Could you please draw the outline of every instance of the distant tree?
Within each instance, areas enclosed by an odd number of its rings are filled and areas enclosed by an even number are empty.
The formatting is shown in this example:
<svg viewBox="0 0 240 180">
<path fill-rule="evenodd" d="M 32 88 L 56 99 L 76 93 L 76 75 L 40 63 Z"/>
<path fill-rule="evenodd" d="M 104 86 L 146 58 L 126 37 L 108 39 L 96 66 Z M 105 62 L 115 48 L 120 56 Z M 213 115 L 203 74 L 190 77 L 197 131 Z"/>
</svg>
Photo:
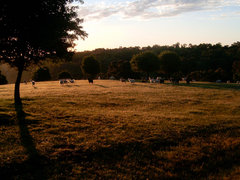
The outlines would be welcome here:
<svg viewBox="0 0 240 180">
<path fill-rule="evenodd" d="M 65 71 L 60 73 L 59 72 L 58 79 L 72 79 L 72 77 L 70 73 Z"/>
<path fill-rule="evenodd" d="M 132 70 L 136 72 L 142 72 L 147 74 L 147 78 L 151 73 L 158 71 L 160 67 L 160 62 L 158 58 L 154 53 L 148 51 L 144 51 L 146 52 L 140 53 L 138 54 L 133 56 L 130 62 Z"/>
<path fill-rule="evenodd" d="M 51 76 L 48 68 L 46 67 L 41 67 L 35 72 L 34 72 L 33 76 L 33 80 L 38 81 L 46 81 L 51 80 Z"/>
<path fill-rule="evenodd" d="M 50 68 L 52 77 L 56 79 L 60 71 L 66 70 L 70 72 L 72 76 L 80 78 L 82 77 L 82 72 L 75 68 L 81 66 L 82 59 L 86 56 L 93 55 L 98 61 L 100 63 L 101 77 L 108 78 L 111 70 L 109 72 L 109 67 L 113 65 L 118 67 L 117 62 L 123 60 L 130 61 L 133 56 L 142 52 L 150 51 L 156 54 L 160 54 L 164 51 L 172 51 L 178 54 L 181 60 L 181 64 L 178 68 L 182 73 L 185 77 L 192 72 L 200 72 L 201 79 L 205 81 L 211 81 L 207 78 L 212 78 L 211 74 L 219 68 L 221 68 L 227 75 L 227 80 L 231 80 L 237 76 L 233 74 L 233 68 L 232 66 L 234 61 L 239 61 L 240 57 L 240 42 L 236 42 L 229 46 L 222 46 L 221 44 L 211 45 L 213 44 L 185 45 L 180 45 L 176 44 L 171 46 L 161 46 L 157 45 L 145 47 L 135 47 L 107 49 L 96 49 L 92 51 L 88 51 L 80 52 L 76 53 L 73 58 L 73 62 L 69 63 L 69 62 L 63 64 L 58 68 L 54 67 Z M 164 76 L 164 72 L 158 73 L 157 71 L 156 76 Z M 142 73 L 134 73 L 134 76 L 139 77 Z M 116 69 L 115 73 L 118 74 Z M 175 75 L 180 73 L 174 73 Z"/>
<path fill-rule="evenodd" d="M 82 61 L 81 68 L 84 74 L 89 77 L 94 78 L 94 76 L 96 76 L 100 71 L 100 67 L 99 62 L 93 57 L 95 56 L 85 56 Z"/>
<path fill-rule="evenodd" d="M 7 84 L 8 82 L 5 76 L 1 74 L 1 70 L 0 73 L 0 85 Z"/>
<path fill-rule="evenodd" d="M 169 51 L 164 51 L 159 55 L 160 63 L 160 68 L 162 72 L 164 72 L 167 76 L 168 77 L 172 76 L 172 75 L 176 74 L 180 71 L 180 67 L 181 63 L 180 58 L 175 52 Z"/>
<path fill-rule="evenodd" d="M 234 61 L 233 66 L 232 64 L 233 77 L 234 82 L 235 81 L 239 81 L 240 79 L 240 61 Z"/>
<path fill-rule="evenodd" d="M 129 62 L 130 61 L 126 61 L 123 60 L 119 61 L 115 61 L 110 63 L 108 70 L 108 74 L 109 76 L 113 76 L 117 78 L 127 78 L 135 76 L 134 72 L 132 71 L 131 66 Z"/>
<path fill-rule="evenodd" d="M 76 7 L 70 5 L 75 0 L 36 0 L 32 1 L 26 0 L 17 1 L 5 0 L 1 0 L 0 5 L 0 60 L 16 68 L 18 72 L 17 78 L 15 84 L 15 92 L 14 96 L 15 104 L 21 104 L 20 92 L 20 83 L 23 70 L 25 70 L 32 64 L 37 64 L 41 60 L 46 60 L 46 57 L 66 59 L 70 59 L 73 53 L 68 51 L 74 47 L 74 41 L 79 37 L 83 38 L 87 36 L 80 25 L 82 20 L 78 18 L 78 14 L 76 12 Z M 75 1 L 84 2 L 81 0 L 77 0 Z"/>
<path fill-rule="evenodd" d="M 228 79 L 227 74 L 222 68 L 217 68 L 219 69 L 215 70 L 214 75 L 215 73 L 215 81 L 218 80 L 225 81 L 225 83 Z"/>
<path fill-rule="evenodd" d="M 195 80 L 197 80 L 198 81 L 203 79 L 203 76 L 204 72 L 200 71 L 194 71 L 190 73 L 186 76 L 190 79 Z"/>
</svg>

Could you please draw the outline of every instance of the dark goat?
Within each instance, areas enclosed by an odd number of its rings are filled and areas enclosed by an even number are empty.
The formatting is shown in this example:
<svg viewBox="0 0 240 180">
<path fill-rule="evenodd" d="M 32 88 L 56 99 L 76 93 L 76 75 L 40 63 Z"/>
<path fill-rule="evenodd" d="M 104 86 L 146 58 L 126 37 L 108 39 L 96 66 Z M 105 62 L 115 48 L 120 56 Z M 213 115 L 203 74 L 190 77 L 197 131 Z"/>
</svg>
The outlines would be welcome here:
<svg viewBox="0 0 240 180">
<path fill-rule="evenodd" d="M 93 84 L 93 79 L 89 78 L 88 77 L 88 82 Z"/>
</svg>

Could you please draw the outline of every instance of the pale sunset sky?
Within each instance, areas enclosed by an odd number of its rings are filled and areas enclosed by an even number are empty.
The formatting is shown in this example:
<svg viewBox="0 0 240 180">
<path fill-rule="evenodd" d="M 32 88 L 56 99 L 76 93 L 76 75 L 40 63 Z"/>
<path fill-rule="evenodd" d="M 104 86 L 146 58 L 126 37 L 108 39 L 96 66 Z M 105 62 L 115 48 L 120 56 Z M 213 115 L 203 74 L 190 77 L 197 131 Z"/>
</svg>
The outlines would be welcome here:
<svg viewBox="0 0 240 180">
<path fill-rule="evenodd" d="M 240 41 L 240 0 L 85 0 L 83 5 L 79 5 L 78 11 L 79 17 L 84 19 L 83 28 L 88 34 L 88 38 L 76 41 L 76 51 L 93 50 L 97 48 L 108 48 L 131 47 L 138 46 L 142 47 L 156 45 L 171 45 L 178 42 L 182 44 L 190 44 L 210 43 L 214 44 L 219 43 L 223 45 L 230 45 L 235 42 Z"/>
</svg>

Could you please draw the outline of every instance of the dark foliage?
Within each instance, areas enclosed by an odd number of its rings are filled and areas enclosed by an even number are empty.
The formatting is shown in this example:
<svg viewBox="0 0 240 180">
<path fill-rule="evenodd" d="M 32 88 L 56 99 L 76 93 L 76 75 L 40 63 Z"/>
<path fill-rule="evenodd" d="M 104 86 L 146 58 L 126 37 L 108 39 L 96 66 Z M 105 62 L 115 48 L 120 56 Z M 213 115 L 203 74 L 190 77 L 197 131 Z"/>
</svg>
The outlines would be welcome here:
<svg viewBox="0 0 240 180">
<path fill-rule="evenodd" d="M 232 68 L 233 66 L 233 80 L 236 81 L 240 81 L 240 61 L 234 61 Z"/>
<path fill-rule="evenodd" d="M 58 79 L 72 79 L 72 77 L 70 73 L 65 71 L 63 72 L 62 72 L 58 75 Z"/>
<path fill-rule="evenodd" d="M 85 75 L 90 76 L 92 77 L 97 75 L 100 71 L 100 69 L 99 62 L 92 56 L 86 56 L 85 58 L 84 56 L 81 66 L 81 68 Z"/>
<path fill-rule="evenodd" d="M 158 58 L 154 53 L 147 51 L 133 56 L 130 62 L 131 66 L 133 71 L 138 72 L 144 72 L 148 74 L 154 72 L 158 71 L 160 66 L 160 62 Z"/>
<path fill-rule="evenodd" d="M 131 47 L 127 48 L 111 49 L 98 49 L 91 51 L 87 51 L 76 53 L 73 57 L 73 63 L 77 63 L 81 65 L 81 64 L 83 57 L 92 55 L 97 59 L 100 64 L 100 69 L 101 73 L 105 76 L 107 76 L 108 68 L 111 62 L 124 60 L 129 61 L 131 60 L 132 56 L 139 53 L 140 51 L 140 47 Z"/>
<path fill-rule="evenodd" d="M 238 74 L 234 67 L 233 63 L 240 61 L 240 42 L 236 42 L 229 46 L 223 46 L 220 44 L 211 45 L 213 44 L 185 45 L 175 44 L 171 46 L 161 46 L 157 45 L 145 47 L 139 48 L 141 47 L 115 48 L 117 49 L 98 49 L 91 51 L 77 52 L 73 57 L 72 61 L 59 64 L 51 65 L 47 65 L 50 69 L 51 74 L 53 79 L 57 80 L 59 72 L 66 71 L 70 72 L 74 79 L 79 79 L 83 78 L 83 74 L 79 68 L 81 64 L 83 57 L 93 55 L 100 64 L 100 71 L 99 75 L 103 78 L 109 78 L 109 68 L 111 69 L 112 65 L 111 63 L 115 64 L 120 61 L 124 60 L 129 62 L 133 56 L 142 52 L 146 51 L 150 51 L 154 53 L 159 55 L 164 51 L 171 51 L 176 53 L 179 55 L 181 62 L 181 66 L 179 67 L 182 77 L 186 77 L 191 74 L 196 72 L 202 76 L 201 78 L 194 78 L 195 80 L 214 81 L 211 74 L 220 68 L 224 71 L 224 77 L 228 80 L 233 81 L 239 81 L 240 77 L 236 74 Z M 154 77 L 158 76 L 162 76 L 165 74 L 157 73 L 152 73 Z M 140 78 L 143 74 L 138 75 L 132 77 Z M 221 79 L 218 76 L 217 79 Z"/>
<path fill-rule="evenodd" d="M 66 59 L 71 59 L 72 53 L 67 51 L 69 48 L 73 48 L 75 44 L 73 43 L 78 37 L 85 38 L 87 35 L 79 24 L 83 21 L 77 17 L 76 7 L 66 6 L 74 0 L 39 0 L 31 1 L 27 0 L 17 1 L 2 0 L 0 4 L 0 61 L 7 63 L 13 67 L 16 67 L 18 71 L 17 79 L 15 85 L 15 103 L 21 104 L 19 89 L 22 74 L 23 70 L 30 66 L 32 64 L 37 64 L 41 60 L 46 60 L 46 57 Z"/>
<path fill-rule="evenodd" d="M 129 61 L 126 61 L 122 60 L 120 61 L 115 61 L 110 63 L 108 70 L 108 77 L 113 76 L 118 79 L 120 78 L 124 78 L 126 79 L 131 77 L 134 78 L 138 75 L 132 71 L 131 66 Z"/>
<path fill-rule="evenodd" d="M 169 51 L 164 51 L 159 55 L 160 63 L 160 68 L 163 73 L 164 71 L 164 75 L 165 73 L 167 77 L 173 76 L 174 75 L 182 69 L 180 69 L 180 65 L 181 63 L 180 58 L 175 52 Z"/>
<path fill-rule="evenodd" d="M 9 83 L 8 82 L 5 76 L 1 74 L 1 70 L 0 72 L 0 85 L 5 84 Z"/>
<path fill-rule="evenodd" d="M 174 52 L 180 56 L 181 66 L 176 66 L 181 73 L 182 77 L 186 77 L 193 72 L 201 72 L 201 78 L 194 80 L 214 81 L 212 74 L 221 67 L 224 73 L 224 79 L 231 80 L 235 79 L 235 82 L 238 78 L 237 75 L 233 69 L 233 61 L 239 61 L 240 57 L 240 42 L 236 42 L 229 46 L 223 46 L 220 44 L 211 45 L 213 44 L 205 44 L 193 45 L 191 44 L 187 45 L 185 44 L 181 45 L 177 43 L 171 46 L 161 46 L 157 45 L 145 47 L 135 47 L 112 49 L 98 49 L 91 51 L 87 51 L 76 53 L 73 58 L 73 63 L 80 64 L 84 56 L 92 55 L 99 61 L 100 65 L 101 73 L 101 77 L 109 77 L 109 69 L 112 69 L 113 66 L 116 67 L 118 62 L 123 60 L 130 61 L 133 56 L 142 52 L 149 51 L 153 52 L 155 54 L 160 54 L 165 51 L 169 51 Z M 155 76 L 159 75 L 160 76 L 165 75 L 160 73 L 151 73 Z M 222 77 L 217 77 L 218 80 Z"/>
<path fill-rule="evenodd" d="M 51 76 L 48 68 L 46 67 L 42 67 L 44 68 L 40 67 L 34 74 L 33 76 L 33 80 L 38 81 L 46 81 L 51 80 Z"/>
</svg>

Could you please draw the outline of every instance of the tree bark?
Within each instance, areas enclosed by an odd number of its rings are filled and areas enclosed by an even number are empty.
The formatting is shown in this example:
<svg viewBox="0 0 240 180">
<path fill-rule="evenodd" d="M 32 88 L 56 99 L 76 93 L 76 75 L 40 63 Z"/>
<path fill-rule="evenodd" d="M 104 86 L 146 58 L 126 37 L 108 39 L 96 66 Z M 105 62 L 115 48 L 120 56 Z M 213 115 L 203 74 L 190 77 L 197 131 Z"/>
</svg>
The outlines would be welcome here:
<svg viewBox="0 0 240 180">
<path fill-rule="evenodd" d="M 23 71 L 23 65 L 19 65 L 18 67 L 18 71 L 17 78 L 15 84 L 15 90 L 14 97 L 15 105 L 20 105 L 22 104 L 20 96 L 20 84 Z"/>
</svg>

